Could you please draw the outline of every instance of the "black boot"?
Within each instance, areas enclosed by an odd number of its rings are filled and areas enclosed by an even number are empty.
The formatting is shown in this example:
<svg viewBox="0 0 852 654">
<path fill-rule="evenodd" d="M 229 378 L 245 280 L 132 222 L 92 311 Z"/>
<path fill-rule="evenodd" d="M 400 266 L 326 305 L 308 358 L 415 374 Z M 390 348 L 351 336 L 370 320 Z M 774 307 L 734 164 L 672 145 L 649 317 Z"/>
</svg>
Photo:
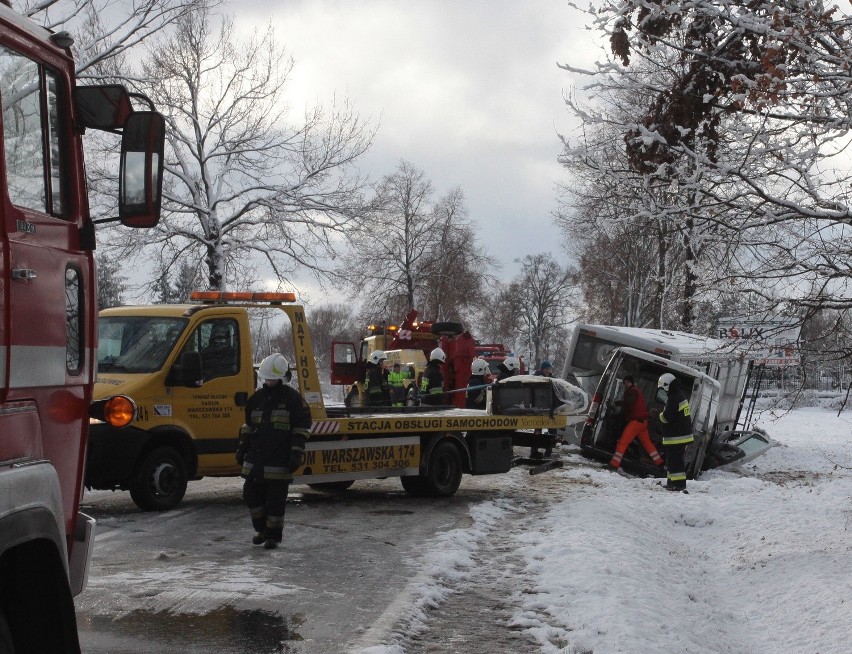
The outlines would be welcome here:
<svg viewBox="0 0 852 654">
<path fill-rule="evenodd" d="M 266 538 L 263 533 L 259 532 L 257 532 L 253 537 L 251 542 L 255 545 L 259 545 L 264 544 Z"/>
</svg>

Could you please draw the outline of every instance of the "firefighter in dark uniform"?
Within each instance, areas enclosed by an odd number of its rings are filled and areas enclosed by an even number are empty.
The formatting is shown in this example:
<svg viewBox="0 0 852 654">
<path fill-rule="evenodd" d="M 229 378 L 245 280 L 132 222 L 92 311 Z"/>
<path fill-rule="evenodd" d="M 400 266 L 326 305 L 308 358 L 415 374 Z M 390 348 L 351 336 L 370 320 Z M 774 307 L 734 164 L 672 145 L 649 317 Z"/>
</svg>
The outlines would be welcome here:
<svg viewBox="0 0 852 654">
<path fill-rule="evenodd" d="M 432 405 L 438 405 L 443 404 L 442 398 L 444 378 L 441 368 L 446 360 L 446 353 L 440 348 L 434 348 L 430 354 L 430 359 L 423 374 L 421 381 L 420 392 L 421 404 Z"/>
<path fill-rule="evenodd" d="M 663 411 L 659 414 L 663 436 L 662 443 L 666 455 L 665 459 L 667 474 L 667 481 L 665 488 L 672 491 L 686 491 L 686 477 L 684 456 L 686 448 L 693 440 L 691 411 L 687 397 L 681 389 L 679 380 L 672 373 L 665 373 L 658 379 L 658 388 L 666 392 L 666 401 Z"/>
<path fill-rule="evenodd" d="M 245 407 L 246 423 L 241 429 L 239 446 L 236 454 L 237 462 L 243 466 L 241 476 L 245 479 L 243 493 L 244 502 L 249 509 L 252 523 L 256 533 L 252 540 L 255 545 L 263 544 L 266 549 L 274 549 L 281 542 L 287 494 L 294 472 L 302 464 L 305 444 L 310 434 L 311 422 L 310 409 L 298 391 L 287 384 L 292 376 L 285 356 L 276 353 L 265 358 L 260 364 L 258 375 L 264 385 L 250 397 Z"/>
<path fill-rule="evenodd" d="M 387 359 L 386 353 L 381 350 L 376 350 L 371 353 L 366 365 L 366 373 L 364 387 L 366 399 L 366 405 L 373 407 L 387 407 L 391 405 L 390 396 L 390 387 L 388 381 L 387 373 L 384 367 L 384 363 Z"/>
<path fill-rule="evenodd" d="M 483 359 L 474 359 L 471 369 L 472 373 L 467 385 L 472 389 L 467 391 L 466 396 L 466 408 L 486 410 L 487 388 L 484 386 L 488 383 L 487 378 L 490 374 L 490 368 L 488 362 Z"/>
<path fill-rule="evenodd" d="M 519 360 L 514 356 L 507 356 L 498 366 L 497 382 L 498 382 L 518 374 L 520 369 Z"/>
</svg>

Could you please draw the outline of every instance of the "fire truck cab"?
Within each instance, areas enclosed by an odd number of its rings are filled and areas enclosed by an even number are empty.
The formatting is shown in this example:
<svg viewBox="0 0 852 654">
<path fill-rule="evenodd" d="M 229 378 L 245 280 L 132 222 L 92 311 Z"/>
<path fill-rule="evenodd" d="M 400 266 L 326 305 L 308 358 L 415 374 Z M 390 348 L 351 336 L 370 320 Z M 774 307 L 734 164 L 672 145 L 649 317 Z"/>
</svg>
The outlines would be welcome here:
<svg viewBox="0 0 852 654">
<path fill-rule="evenodd" d="M 97 303 L 93 221 L 89 213 L 81 137 L 87 127 L 122 133 L 118 218 L 125 226 L 148 227 L 159 220 L 165 120 L 154 111 L 135 111 L 131 97 L 121 86 L 77 87 L 68 34 L 55 34 L 16 14 L 4 0 L 0 5 L 0 92 L 2 132 L 0 147 L 0 392 L 0 652 L 79 652 L 73 596 L 84 588 L 95 522 L 79 512 L 90 415 L 115 425 L 131 421 L 135 408 L 127 397 L 92 403 L 97 343 Z"/>
</svg>

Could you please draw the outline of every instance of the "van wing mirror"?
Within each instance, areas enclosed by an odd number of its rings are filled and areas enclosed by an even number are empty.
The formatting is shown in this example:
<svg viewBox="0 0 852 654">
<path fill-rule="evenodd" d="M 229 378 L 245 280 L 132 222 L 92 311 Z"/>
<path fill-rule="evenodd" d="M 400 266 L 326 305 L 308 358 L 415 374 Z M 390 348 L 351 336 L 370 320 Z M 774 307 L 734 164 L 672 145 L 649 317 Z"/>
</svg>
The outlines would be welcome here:
<svg viewBox="0 0 852 654">
<path fill-rule="evenodd" d="M 123 129 L 121 152 L 119 200 L 119 218 L 122 224 L 129 227 L 146 228 L 155 226 L 160 218 L 164 162 L 165 120 L 160 113 L 153 111 L 140 111 L 128 116 Z"/>
<path fill-rule="evenodd" d="M 166 386 L 175 386 L 198 387 L 203 383 L 201 354 L 198 352 L 185 352 L 180 355 L 178 362 L 173 366 L 168 375 Z"/>
</svg>

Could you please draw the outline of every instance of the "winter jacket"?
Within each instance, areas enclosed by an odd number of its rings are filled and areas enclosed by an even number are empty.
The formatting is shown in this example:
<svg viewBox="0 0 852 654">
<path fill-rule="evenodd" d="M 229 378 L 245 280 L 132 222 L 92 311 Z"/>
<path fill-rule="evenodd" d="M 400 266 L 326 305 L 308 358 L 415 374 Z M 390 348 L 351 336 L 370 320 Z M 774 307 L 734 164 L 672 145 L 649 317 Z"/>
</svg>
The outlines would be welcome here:
<svg viewBox="0 0 852 654">
<path fill-rule="evenodd" d="M 432 359 L 427 365 L 422 377 L 420 390 L 421 394 L 421 403 L 431 405 L 437 405 L 442 403 L 441 401 L 443 390 L 443 375 L 441 371 L 441 363 Z"/>
<path fill-rule="evenodd" d="M 366 402 L 368 406 L 390 406 L 390 388 L 388 384 L 387 376 L 382 368 L 372 363 L 367 366 L 365 385 Z"/>
<path fill-rule="evenodd" d="M 661 424 L 663 439 L 663 446 L 689 443 L 693 441 L 691 413 L 689 403 L 678 382 L 674 381 L 670 385 L 665 406 L 659 417 Z"/>
<path fill-rule="evenodd" d="M 282 382 L 272 387 L 264 386 L 252 395 L 245 407 L 246 423 L 240 431 L 240 443 L 237 453 L 237 461 L 243 465 L 241 476 L 259 481 L 291 481 L 293 473 L 302 463 L 305 444 L 309 436 L 312 423 L 310 409 L 298 391 Z"/>
<path fill-rule="evenodd" d="M 635 420 L 644 420 L 648 418 L 649 414 L 645 402 L 644 397 L 638 387 L 634 385 L 626 388 L 622 400 L 615 403 L 624 407 L 624 417 L 627 422 Z"/>
<path fill-rule="evenodd" d="M 467 391 L 465 408 L 480 409 L 484 410 L 486 408 L 487 388 L 483 387 Z M 483 386 L 486 384 L 484 375 L 472 375 L 469 379 L 467 385 L 469 387 Z"/>
</svg>

